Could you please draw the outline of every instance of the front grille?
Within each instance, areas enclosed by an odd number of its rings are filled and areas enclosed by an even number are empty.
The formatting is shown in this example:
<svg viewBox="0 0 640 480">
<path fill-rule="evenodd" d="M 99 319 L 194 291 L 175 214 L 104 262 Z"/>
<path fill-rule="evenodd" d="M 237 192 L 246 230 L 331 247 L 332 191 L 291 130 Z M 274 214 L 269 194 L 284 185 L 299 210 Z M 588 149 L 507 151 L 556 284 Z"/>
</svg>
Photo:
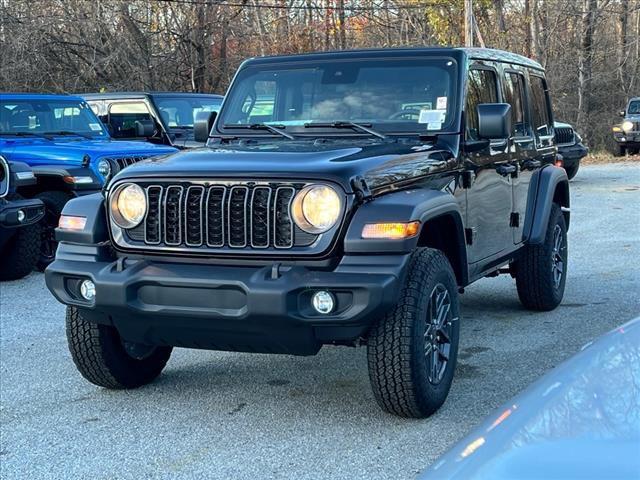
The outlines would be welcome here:
<svg viewBox="0 0 640 480">
<path fill-rule="evenodd" d="M 116 164 L 119 170 L 121 170 L 140 161 L 147 159 L 150 156 L 146 155 L 135 155 L 133 156 L 104 157 L 105 159 L 110 161 Z"/>
<path fill-rule="evenodd" d="M 575 134 L 573 128 L 569 127 L 555 127 L 555 137 L 556 145 L 560 146 L 565 145 L 573 145 L 575 142 Z"/>
<path fill-rule="evenodd" d="M 310 246 L 319 236 L 306 233 L 297 227 L 291 217 L 290 208 L 295 194 L 305 184 L 253 183 L 168 183 L 160 182 L 141 186 L 145 191 L 148 202 L 148 210 L 145 219 L 138 227 L 126 231 L 127 238 L 133 242 L 130 246 L 178 247 L 188 249 L 208 251 L 218 249 L 287 249 Z"/>
</svg>

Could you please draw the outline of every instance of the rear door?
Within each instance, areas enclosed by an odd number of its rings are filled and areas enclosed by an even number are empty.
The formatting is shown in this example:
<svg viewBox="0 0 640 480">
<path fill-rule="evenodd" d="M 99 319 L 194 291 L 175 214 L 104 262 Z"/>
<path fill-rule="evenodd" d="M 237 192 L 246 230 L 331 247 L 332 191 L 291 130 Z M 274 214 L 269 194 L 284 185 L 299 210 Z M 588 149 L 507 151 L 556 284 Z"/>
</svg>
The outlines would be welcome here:
<svg viewBox="0 0 640 480">
<path fill-rule="evenodd" d="M 471 183 L 467 190 L 467 240 L 470 244 L 468 250 L 470 262 L 474 263 L 513 249 L 512 236 L 510 229 L 510 216 L 513 200 L 510 174 L 504 172 L 504 167 L 508 167 L 510 162 L 509 147 L 509 138 L 493 141 L 484 149 L 467 154 L 465 158 L 465 167 L 472 175 Z M 479 140 L 478 131 L 477 105 L 484 103 L 499 103 L 501 99 L 497 69 L 483 65 L 471 67 L 468 74 L 465 112 L 467 141 Z"/>
<path fill-rule="evenodd" d="M 512 230 L 513 243 L 517 245 L 522 242 L 524 219 L 526 211 L 528 191 L 533 173 L 540 167 L 541 161 L 537 158 L 536 141 L 531 124 L 529 102 L 529 97 L 526 92 L 526 76 L 524 71 L 508 68 L 503 71 L 503 90 L 505 103 L 509 103 L 512 108 L 512 120 L 513 124 L 511 136 L 511 163 L 517 167 L 517 175 L 512 177 L 513 210 L 510 219 Z"/>
</svg>

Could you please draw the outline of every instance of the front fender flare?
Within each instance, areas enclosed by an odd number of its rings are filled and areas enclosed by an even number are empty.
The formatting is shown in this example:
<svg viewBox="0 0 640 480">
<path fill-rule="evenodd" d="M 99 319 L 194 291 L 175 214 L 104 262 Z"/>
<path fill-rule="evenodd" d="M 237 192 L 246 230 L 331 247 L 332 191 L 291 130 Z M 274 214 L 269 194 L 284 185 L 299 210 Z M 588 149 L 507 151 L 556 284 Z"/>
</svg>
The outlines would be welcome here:
<svg viewBox="0 0 640 480">
<path fill-rule="evenodd" d="M 56 227 L 56 239 L 60 242 L 66 242 L 78 244 L 93 245 L 99 244 L 108 240 L 108 235 L 107 222 L 104 204 L 105 200 L 101 192 L 75 198 L 66 203 L 62 211 L 62 215 L 82 217 L 86 218 L 86 223 L 84 229 L 80 231 L 64 230 Z"/>
<path fill-rule="evenodd" d="M 449 193 L 437 190 L 427 189 L 415 189 L 394 192 L 374 199 L 358 208 L 351 221 L 344 242 L 345 253 L 408 253 L 416 248 L 420 235 L 407 239 L 396 240 L 382 239 L 362 239 L 362 232 L 365 224 L 371 223 L 420 221 L 422 225 L 432 219 L 446 214 L 453 215 L 463 234 L 462 217 L 459 206 L 455 198 Z"/>
</svg>

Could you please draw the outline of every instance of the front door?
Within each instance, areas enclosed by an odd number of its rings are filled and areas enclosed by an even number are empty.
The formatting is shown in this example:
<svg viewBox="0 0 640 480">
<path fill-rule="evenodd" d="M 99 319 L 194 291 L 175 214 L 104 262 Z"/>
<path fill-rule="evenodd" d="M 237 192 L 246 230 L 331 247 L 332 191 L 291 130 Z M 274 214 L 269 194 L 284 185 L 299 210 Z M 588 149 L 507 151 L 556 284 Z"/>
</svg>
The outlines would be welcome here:
<svg viewBox="0 0 640 480">
<path fill-rule="evenodd" d="M 510 220 L 513 198 L 511 182 L 511 170 L 508 138 L 502 140 L 492 141 L 490 145 L 482 150 L 468 153 L 465 157 L 465 167 L 469 183 L 467 190 L 467 216 L 466 221 L 469 263 L 475 263 L 504 252 L 505 254 L 513 248 Z M 466 128 L 465 134 L 467 141 L 479 140 L 478 131 L 477 105 L 484 103 L 496 103 L 500 101 L 496 70 L 483 66 L 470 69 L 467 84 L 467 92 L 465 108 Z"/>
</svg>

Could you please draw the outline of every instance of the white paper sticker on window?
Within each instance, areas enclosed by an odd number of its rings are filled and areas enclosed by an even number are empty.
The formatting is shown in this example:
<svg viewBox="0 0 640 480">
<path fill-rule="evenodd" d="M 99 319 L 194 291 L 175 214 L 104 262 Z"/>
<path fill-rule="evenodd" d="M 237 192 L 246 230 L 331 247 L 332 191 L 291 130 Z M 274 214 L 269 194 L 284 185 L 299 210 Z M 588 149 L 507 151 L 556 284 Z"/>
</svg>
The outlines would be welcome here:
<svg viewBox="0 0 640 480">
<path fill-rule="evenodd" d="M 92 131 L 101 131 L 102 129 L 100 125 L 101 124 L 94 123 L 90 123 L 89 126 Z"/>
<path fill-rule="evenodd" d="M 419 116 L 418 123 L 424 124 L 425 123 L 429 124 L 436 123 L 443 123 L 445 118 L 446 112 L 442 110 L 434 110 L 422 109 Z"/>
<path fill-rule="evenodd" d="M 437 104 L 436 108 L 439 110 L 446 110 L 447 108 L 447 97 L 437 97 Z"/>
<path fill-rule="evenodd" d="M 441 129 L 442 123 L 440 122 L 433 122 L 427 124 L 427 130 L 437 130 Z"/>
</svg>

